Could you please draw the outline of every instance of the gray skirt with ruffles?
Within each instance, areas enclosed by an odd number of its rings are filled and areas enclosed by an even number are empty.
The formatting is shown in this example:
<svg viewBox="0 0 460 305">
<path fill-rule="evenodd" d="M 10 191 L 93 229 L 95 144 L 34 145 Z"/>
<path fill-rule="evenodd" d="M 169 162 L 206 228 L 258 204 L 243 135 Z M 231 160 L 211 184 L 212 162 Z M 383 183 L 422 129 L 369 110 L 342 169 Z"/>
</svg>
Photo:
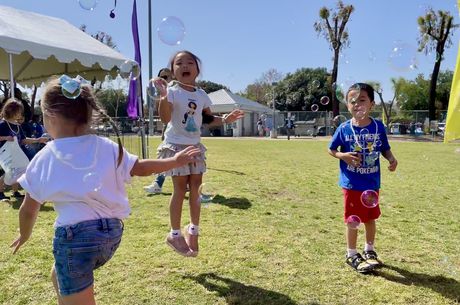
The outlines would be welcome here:
<svg viewBox="0 0 460 305">
<path fill-rule="evenodd" d="M 202 174 L 206 172 L 206 158 L 205 153 L 207 149 L 203 144 L 199 143 L 195 145 L 175 144 L 162 142 L 157 149 L 157 155 L 158 159 L 163 159 L 172 157 L 176 156 L 174 155 L 189 146 L 193 146 L 200 149 L 201 153 L 195 157 L 196 161 L 185 165 L 180 167 L 174 168 L 170 170 L 163 173 L 167 176 L 187 176 L 193 174 Z"/>
</svg>

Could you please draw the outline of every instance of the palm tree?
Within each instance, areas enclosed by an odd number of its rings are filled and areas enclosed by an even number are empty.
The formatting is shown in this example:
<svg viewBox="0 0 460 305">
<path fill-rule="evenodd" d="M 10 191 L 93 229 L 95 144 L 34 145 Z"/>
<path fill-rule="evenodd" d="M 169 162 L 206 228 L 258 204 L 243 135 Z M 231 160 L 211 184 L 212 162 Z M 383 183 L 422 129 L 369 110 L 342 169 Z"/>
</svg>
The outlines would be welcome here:
<svg viewBox="0 0 460 305">
<path fill-rule="evenodd" d="M 328 41 L 333 52 L 333 67 L 331 79 L 332 105 L 333 115 L 335 116 L 339 114 L 339 105 L 335 94 L 336 90 L 333 87 L 337 80 L 338 72 L 338 64 L 340 51 L 345 47 L 348 47 L 350 43 L 348 31 L 345 26 L 349 20 L 351 14 L 354 10 L 353 5 L 346 5 L 340 0 L 337 3 L 335 10 L 324 7 L 320 9 L 319 14 L 320 20 L 314 23 L 314 27 L 318 35 L 322 35 Z"/>
<path fill-rule="evenodd" d="M 453 16 L 447 11 L 440 10 L 436 13 L 432 8 L 428 8 L 425 15 L 418 17 L 418 22 L 420 35 L 418 39 L 419 51 L 423 50 L 425 54 L 436 51 L 436 57 L 430 83 L 429 96 L 429 120 L 436 120 L 435 106 L 436 90 L 437 81 L 443 56 L 444 50 L 452 45 L 451 37 L 453 33 L 452 29 L 458 27 L 458 25 L 453 24 Z"/>
</svg>

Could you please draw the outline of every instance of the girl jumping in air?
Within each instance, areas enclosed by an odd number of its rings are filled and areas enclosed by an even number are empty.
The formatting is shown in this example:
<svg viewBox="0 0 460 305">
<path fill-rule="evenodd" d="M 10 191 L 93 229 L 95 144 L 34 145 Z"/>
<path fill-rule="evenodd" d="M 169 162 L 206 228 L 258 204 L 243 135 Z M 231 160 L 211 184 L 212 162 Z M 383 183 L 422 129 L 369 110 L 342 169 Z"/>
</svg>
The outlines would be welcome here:
<svg viewBox="0 0 460 305">
<path fill-rule="evenodd" d="M 159 106 L 159 112 L 161 120 L 168 124 L 164 140 L 158 149 L 160 158 L 171 158 L 191 145 L 201 151 L 195 162 L 167 171 L 165 175 L 172 176 L 173 186 L 173 192 L 170 202 L 170 220 L 171 230 L 166 239 L 166 243 L 181 255 L 195 257 L 198 253 L 198 244 L 200 213 L 199 187 L 202 183 L 202 175 L 206 171 L 205 154 L 206 148 L 201 144 L 200 129 L 203 122 L 203 117 L 212 116 L 210 108 L 211 102 L 205 91 L 196 86 L 196 79 L 200 73 L 200 58 L 188 51 L 180 51 L 173 56 L 170 62 L 170 68 L 176 80 L 166 89 L 165 84 L 161 79 L 157 79 L 157 84 L 163 83 L 162 97 Z M 189 198 L 190 214 L 190 223 L 186 225 L 182 235 L 181 228 L 181 218 L 183 201 L 185 197 L 187 183 L 190 188 Z M 229 124 L 242 117 L 244 113 L 238 109 L 225 116 L 219 118 L 220 124 Z M 213 125 L 215 125 L 216 117 L 214 117 Z"/>
</svg>

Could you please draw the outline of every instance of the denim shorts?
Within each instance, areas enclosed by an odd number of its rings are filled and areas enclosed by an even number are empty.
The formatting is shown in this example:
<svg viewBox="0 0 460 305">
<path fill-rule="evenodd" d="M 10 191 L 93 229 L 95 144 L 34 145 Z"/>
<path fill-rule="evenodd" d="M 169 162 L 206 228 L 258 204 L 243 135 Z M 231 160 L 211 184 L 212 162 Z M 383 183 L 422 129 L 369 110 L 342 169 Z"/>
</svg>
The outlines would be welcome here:
<svg viewBox="0 0 460 305">
<path fill-rule="evenodd" d="M 84 221 L 73 225 L 67 226 L 57 227 L 55 231 L 55 237 L 53 241 L 53 252 L 55 259 L 55 268 L 60 294 L 64 296 L 80 292 L 92 285 L 94 281 L 94 276 L 93 271 L 106 263 L 114 254 L 120 243 L 123 232 L 123 221 L 114 218 L 110 219 L 103 219 Z"/>
</svg>

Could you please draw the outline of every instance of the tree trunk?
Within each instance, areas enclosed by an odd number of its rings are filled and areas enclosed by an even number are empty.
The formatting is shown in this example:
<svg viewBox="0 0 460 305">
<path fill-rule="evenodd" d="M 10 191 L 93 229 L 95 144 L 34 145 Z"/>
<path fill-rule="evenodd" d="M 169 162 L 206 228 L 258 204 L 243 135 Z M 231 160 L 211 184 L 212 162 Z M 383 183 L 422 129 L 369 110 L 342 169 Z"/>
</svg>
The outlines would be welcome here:
<svg viewBox="0 0 460 305">
<path fill-rule="evenodd" d="M 383 95 L 381 93 L 377 92 L 378 95 L 381 102 L 382 107 L 384 111 L 383 114 L 385 117 L 385 121 L 387 126 L 390 122 L 390 115 L 387 108 L 385 103 L 384 102 Z M 391 109 L 390 112 L 391 114 Z"/>
<path fill-rule="evenodd" d="M 436 60 L 431 78 L 430 84 L 429 95 L 429 119 L 432 120 L 436 120 L 436 110 L 435 106 L 436 92 L 436 86 L 441 64 L 441 58 L 440 60 Z M 439 53 L 437 54 L 441 54 L 443 53 Z M 439 55 L 440 57 L 443 55 Z"/>
<path fill-rule="evenodd" d="M 333 117 L 339 115 L 339 105 L 340 101 L 337 100 L 336 92 L 338 84 L 337 85 L 338 68 L 339 52 L 339 48 L 334 48 L 334 60 L 332 74 L 331 79 L 332 105 Z"/>
</svg>

